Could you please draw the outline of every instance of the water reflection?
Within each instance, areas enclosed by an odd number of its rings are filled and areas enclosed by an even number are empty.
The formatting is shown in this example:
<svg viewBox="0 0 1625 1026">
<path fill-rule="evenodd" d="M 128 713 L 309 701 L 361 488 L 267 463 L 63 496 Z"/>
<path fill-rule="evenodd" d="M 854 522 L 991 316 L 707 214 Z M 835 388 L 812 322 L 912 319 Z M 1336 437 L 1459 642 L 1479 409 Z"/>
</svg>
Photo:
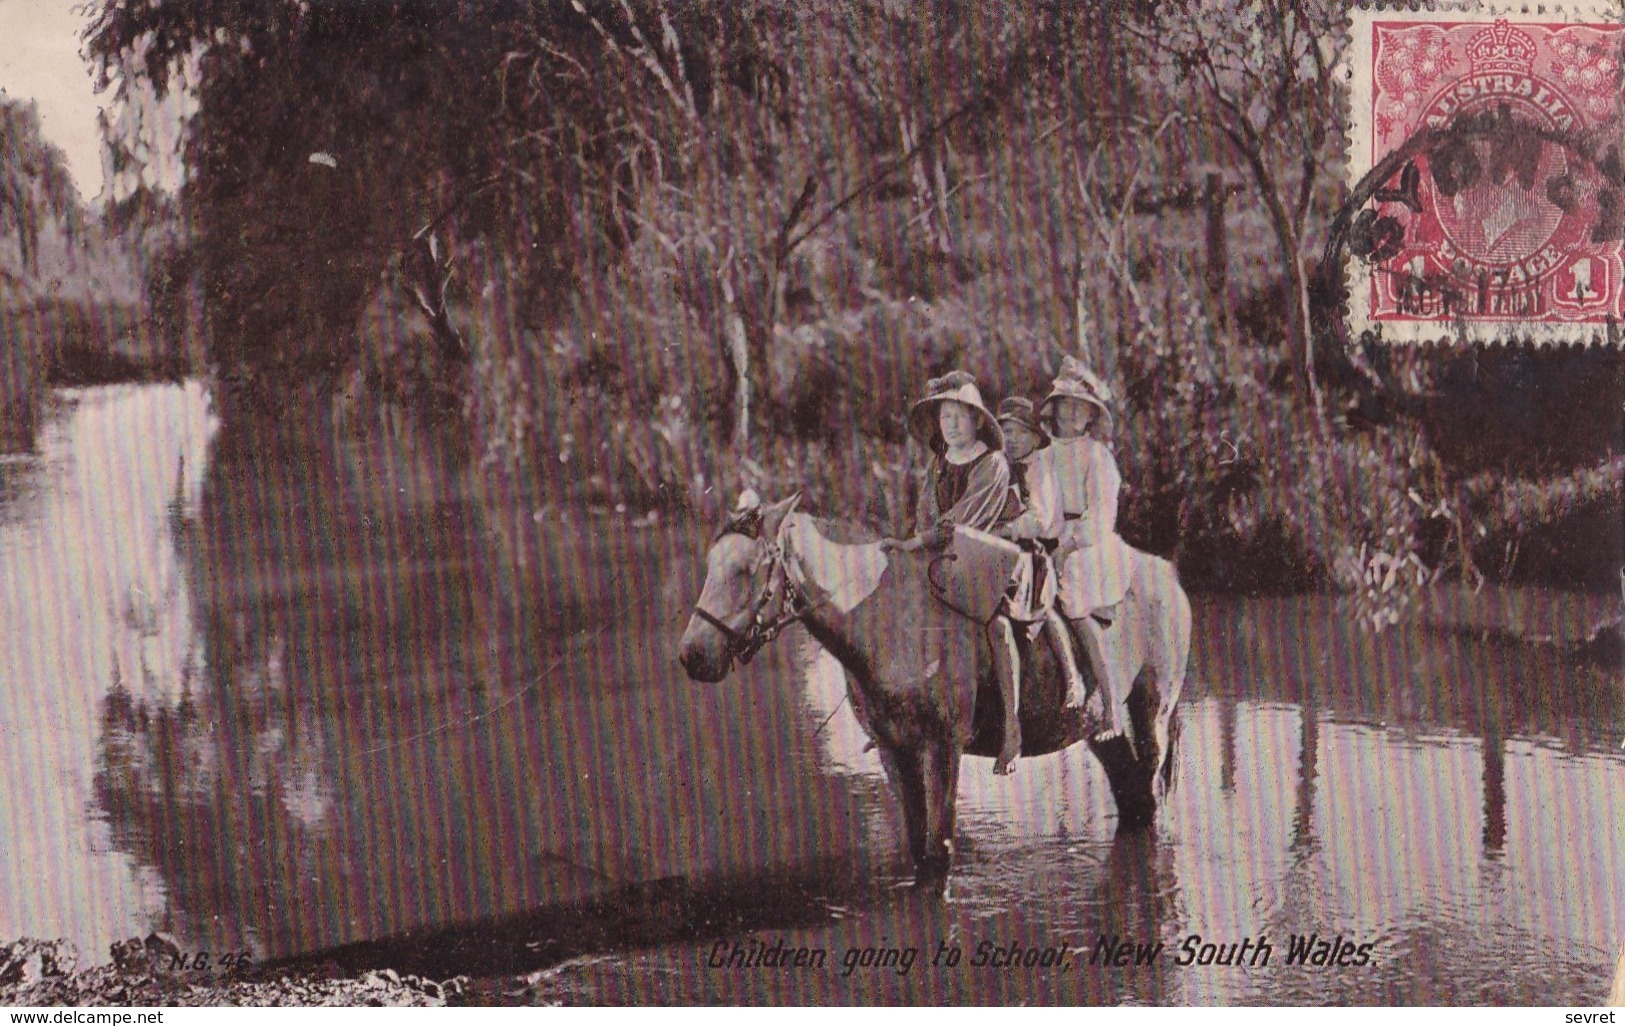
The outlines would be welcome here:
<svg viewBox="0 0 1625 1026">
<path fill-rule="evenodd" d="M 968 761 L 961 789 L 961 847 L 951 928 L 966 934 L 1033 938 L 1058 928 L 1085 944 L 1102 935 L 1165 943 L 1165 960 L 1149 966 L 1085 966 L 1074 981 L 1050 981 L 1048 995 L 1065 1000 L 1180 1003 L 1373 1002 L 1597 1001 L 1606 990 L 1610 953 L 1625 925 L 1617 890 L 1625 871 L 1625 822 L 1606 810 L 1625 783 L 1625 762 L 1612 747 L 1625 722 L 1619 678 L 1562 657 L 1560 646 L 1511 644 L 1493 630 L 1418 624 L 1377 639 L 1346 626 L 1333 600 L 1199 602 L 1197 656 L 1178 749 L 1180 783 L 1154 837 L 1139 838 L 1137 850 L 1110 838 L 1105 779 L 1082 752 L 1020 762 L 1014 782 L 993 778 L 985 761 Z M 881 772 L 839 700 L 841 677 L 832 663 L 815 662 L 808 681 L 809 719 L 831 722 L 820 738 L 827 771 L 869 781 Z M 1498 598 L 1499 614 L 1541 617 L 1574 639 L 1610 610 L 1606 599 L 1512 593 Z M 1219 945 L 1267 936 L 1274 950 L 1270 967 L 1178 966 L 1181 945 L 1194 936 Z M 1371 944 L 1373 967 L 1357 973 L 1286 964 L 1291 937 Z M 995 1001 L 1013 998 L 1004 982 L 950 975 L 920 982 L 911 999 Z M 819 1000 L 869 1000 L 872 994 L 838 978 L 810 991 Z M 720 995 L 726 1000 L 778 1000 L 743 984 Z M 907 931 L 909 923 L 877 911 L 875 932 Z M 889 807 L 875 819 L 896 830 Z M 612 968 L 594 983 L 615 988 Z"/>
<path fill-rule="evenodd" d="M 1319 738 L 1319 725 L 1316 706 L 1310 701 L 1305 703 L 1300 712 L 1298 773 L 1293 824 L 1292 850 L 1300 856 L 1313 851 L 1315 844 L 1313 829 L 1315 786 L 1318 773 Z"/>
<path fill-rule="evenodd" d="M 163 924 L 191 942 L 276 957 L 493 920 L 639 890 L 655 881 L 710 881 L 812 865 L 862 846 L 852 799 L 803 758 L 792 692 L 759 684 L 794 679 L 783 651 L 759 663 L 756 675 L 709 692 L 683 682 L 673 654 L 676 626 L 697 588 L 689 539 L 681 532 L 611 528 L 592 518 L 493 524 L 507 509 L 484 501 L 479 476 L 432 432 L 404 418 L 377 421 L 290 432 L 285 424 L 227 425 L 215 443 L 196 508 L 175 536 L 199 620 L 189 650 L 159 667 L 138 662 L 141 688 L 114 676 L 102 703 L 96 798 L 113 828 L 113 844 L 163 881 Z"/>
<path fill-rule="evenodd" d="M 1482 834 L 1485 858 L 1494 858 L 1500 854 L 1506 842 L 1505 739 L 1493 730 L 1486 734 L 1482 742 L 1483 774 L 1484 828 Z"/>
<path fill-rule="evenodd" d="M 150 702 L 169 703 L 164 691 L 186 678 L 196 619 L 172 536 L 170 508 L 195 503 L 212 424 L 203 390 L 194 385 L 89 390 L 64 394 L 62 413 L 47 424 L 37 442 L 37 458 L 0 469 L 15 485 L 0 511 L 0 768 L 8 786 L 0 801 L 0 845 L 7 851 L 8 871 L 0 880 L 0 935 L 68 936 L 89 954 L 144 928 L 161 913 L 163 886 L 159 874 L 122 856 L 107 817 L 86 814 L 96 765 L 102 693 L 110 681 Z"/>
</svg>

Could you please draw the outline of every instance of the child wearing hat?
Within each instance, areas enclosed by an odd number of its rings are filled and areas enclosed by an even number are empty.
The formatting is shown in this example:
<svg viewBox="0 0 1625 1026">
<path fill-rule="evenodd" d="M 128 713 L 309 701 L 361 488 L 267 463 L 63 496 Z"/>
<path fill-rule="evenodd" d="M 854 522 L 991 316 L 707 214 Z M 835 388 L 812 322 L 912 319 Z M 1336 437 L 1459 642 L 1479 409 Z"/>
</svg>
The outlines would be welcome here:
<svg viewBox="0 0 1625 1026">
<path fill-rule="evenodd" d="M 1010 481 L 1009 465 L 1003 452 L 1004 440 L 1001 428 L 983 401 L 973 377 L 964 371 L 955 371 L 927 382 L 927 396 L 914 404 L 908 415 L 909 431 L 932 451 L 925 483 L 916 511 L 916 536 L 897 546 L 907 552 L 923 547 L 944 548 L 955 524 L 991 532 L 1002 515 Z"/>
<path fill-rule="evenodd" d="M 1076 663 L 1069 634 L 1053 605 L 1056 592 L 1055 569 L 1049 554 L 1057 548 L 1064 521 L 1055 478 L 1050 437 L 1038 420 L 1033 401 L 1016 395 L 1001 401 L 997 418 L 1005 436 L 1012 477 L 1012 497 L 998 533 L 1014 540 L 1029 543 L 1030 573 L 1013 587 L 1010 602 L 1013 619 L 1044 624 L 1068 680 L 1068 707 L 1083 706 L 1088 696 Z"/>
<path fill-rule="evenodd" d="M 1010 490 L 1010 468 L 1003 451 L 1005 437 L 996 419 L 984 403 L 974 378 L 964 371 L 955 371 L 927 382 L 927 396 L 913 405 L 908 416 L 909 431 L 932 451 L 916 512 L 916 535 L 906 540 L 887 539 L 886 547 L 902 551 L 947 547 L 956 524 L 992 533 L 1003 517 Z M 998 614 L 989 626 L 1004 710 L 1004 734 L 994 772 L 1007 775 L 1020 752 L 1021 739 L 1017 705 L 1020 675 L 1020 659 L 1010 618 Z"/>
<path fill-rule="evenodd" d="M 1115 525 L 1122 478 L 1111 450 L 1096 437 L 1110 429 L 1110 389 L 1077 359 L 1067 355 L 1039 411 L 1052 427 L 1051 462 L 1064 519 L 1055 558 L 1060 567 L 1060 598 L 1067 616 L 1079 626 L 1097 681 L 1104 692 L 1106 728 L 1100 736 L 1102 740 L 1128 731 L 1127 694 L 1131 682 L 1116 680 L 1104 655 L 1105 635 L 1115 617 L 1115 607 L 1126 596 L 1132 564 L 1131 551 L 1116 533 Z"/>
</svg>

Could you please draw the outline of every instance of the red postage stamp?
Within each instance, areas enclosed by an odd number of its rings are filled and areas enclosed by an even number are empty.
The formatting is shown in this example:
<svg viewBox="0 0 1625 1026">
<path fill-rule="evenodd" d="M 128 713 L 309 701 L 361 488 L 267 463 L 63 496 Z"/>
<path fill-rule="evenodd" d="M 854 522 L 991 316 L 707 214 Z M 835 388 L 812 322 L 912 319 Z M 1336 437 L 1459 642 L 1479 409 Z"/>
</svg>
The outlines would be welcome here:
<svg viewBox="0 0 1625 1026">
<path fill-rule="evenodd" d="M 1447 11 L 1356 11 L 1351 44 L 1350 178 L 1356 212 L 1348 227 L 1350 328 L 1356 332 L 1376 328 L 1387 341 L 1617 342 L 1625 305 L 1625 123 L 1622 84 L 1625 80 L 1625 26 L 1592 11 L 1546 7 L 1543 14 Z"/>
</svg>

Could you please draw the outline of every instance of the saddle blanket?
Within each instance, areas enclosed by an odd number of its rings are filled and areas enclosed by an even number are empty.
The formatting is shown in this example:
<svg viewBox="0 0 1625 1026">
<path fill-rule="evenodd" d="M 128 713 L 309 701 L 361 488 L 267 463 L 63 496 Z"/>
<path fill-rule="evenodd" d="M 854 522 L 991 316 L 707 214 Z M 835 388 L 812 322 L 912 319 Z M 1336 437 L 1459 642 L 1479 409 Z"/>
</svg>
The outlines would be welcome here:
<svg viewBox="0 0 1625 1026">
<path fill-rule="evenodd" d="M 998 614 L 1018 567 L 1025 561 L 1025 552 L 1014 543 L 987 532 L 956 525 L 948 550 L 931 561 L 929 580 L 935 596 L 951 608 L 979 622 L 988 623 Z"/>
</svg>

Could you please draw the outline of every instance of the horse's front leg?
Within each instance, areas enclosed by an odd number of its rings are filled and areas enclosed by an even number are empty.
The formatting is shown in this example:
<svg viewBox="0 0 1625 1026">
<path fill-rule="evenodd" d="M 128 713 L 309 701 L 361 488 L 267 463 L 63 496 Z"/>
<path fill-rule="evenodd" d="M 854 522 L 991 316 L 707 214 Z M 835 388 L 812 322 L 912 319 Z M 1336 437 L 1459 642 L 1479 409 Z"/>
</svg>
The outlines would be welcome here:
<svg viewBox="0 0 1625 1026">
<path fill-rule="evenodd" d="M 917 751 L 877 742 L 878 754 L 901 807 L 911 862 L 917 874 L 926 855 L 927 843 L 927 814 L 926 791 L 921 771 L 921 760 Z"/>
<path fill-rule="evenodd" d="M 916 861 L 916 887 L 941 896 L 945 891 L 952 866 L 953 839 L 956 826 L 957 788 L 961 753 L 957 745 L 941 741 L 928 743 L 919 751 L 920 767 L 924 785 L 926 820 L 924 857 Z"/>
</svg>

